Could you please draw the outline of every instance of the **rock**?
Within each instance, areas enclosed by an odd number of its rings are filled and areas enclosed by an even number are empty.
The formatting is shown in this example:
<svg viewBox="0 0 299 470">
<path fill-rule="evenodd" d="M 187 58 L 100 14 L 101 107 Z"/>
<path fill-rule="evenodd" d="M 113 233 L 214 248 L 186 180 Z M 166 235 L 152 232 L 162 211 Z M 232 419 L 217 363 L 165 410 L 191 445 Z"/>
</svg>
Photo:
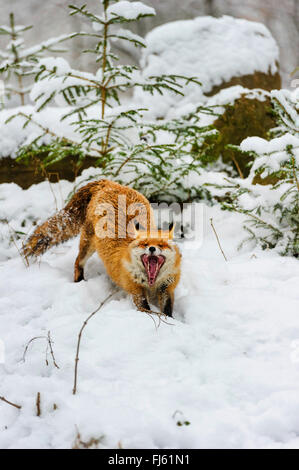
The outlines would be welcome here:
<svg viewBox="0 0 299 470">
<path fill-rule="evenodd" d="M 206 93 L 207 96 L 213 96 L 221 90 L 233 86 L 240 85 L 245 88 L 252 89 L 259 88 L 265 90 L 270 91 L 274 89 L 281 89 L 281 78 L 278 71 L 274 74 L 270 73 L 264 74 L 266 73 L 256 71 L 254 73 L 231 78 L 228 82 L 222 82 L 221 85 L 214 86 L 210 92 Z"/>
<path fill-rule="evenodd" d="M 0 183 L 16 183 L 24 189 L 26 189 L 32 185 L 45 180 L 45 176 L 40 166 L 31 164 L 28 166 L 9 157 L 0 159 Z M 74 159 L 70 158 L 61 161 L 61 162 L 51 165 L 46 169 L 50 182 L 56 182 L 62 179 L 65 179 L 69 181 L 74 181 L 76 176 L 80 175 L 84 169 L 94 166 L 95 158 L 90 157 L 86 157 L 82 165 L 78 168 Z"/>
<path fill-rule="evenodd" d="M 265 98 L 264 102 L 257 99 L 250 99 L 244 94 L 231 105 L 228 106 L 223 114 L 213 123 L 220 134 L 216 150 L 219 156 L 222 155 L 222 158 L 225 163 L 231 163 L 233 167 L 237 170 L 240 176 L 248 176 L 249 172 L 248 163 L 253 159 L 238 150 L 225 149 L 226 144 L 239 145 L 246 137 L 255 136 L 266 138 L 268 133 L 271 128 L 275 127 L 276 124 L 271 105 L 270 98 Z"/>
<path fill-rule="evenodd" d="M 141 62 L 144 76 L 167 74 L 175 74 L 196 77 L 202 84 L 202 88 L 191 83 L 181 89 L 186 96 L 178 96 L 168 92 L 164 93 L 162 97 L 158 95 L 151 96 L 140 89 L 135 92 L 135 97 L 142 107 L 150 108 L 153 117 L 163 118 L 171 116 L 174 110 L 189 103 L 207 102 L 207 97 L 218 93 L 221 89 L 236 85 L 241 85 L 247 88 L 261 88 L 267 90 L 281 87 L 281 82 L 278 70 L 279 51 L 276 43 L 269 30 L 262 24 L 256 22 L 225 16 L 218 18 L 206 16 L 188 20 L 171 22 L 153 29 L 146 37 L 147 48 L 144 50 Z"/>
</svg>

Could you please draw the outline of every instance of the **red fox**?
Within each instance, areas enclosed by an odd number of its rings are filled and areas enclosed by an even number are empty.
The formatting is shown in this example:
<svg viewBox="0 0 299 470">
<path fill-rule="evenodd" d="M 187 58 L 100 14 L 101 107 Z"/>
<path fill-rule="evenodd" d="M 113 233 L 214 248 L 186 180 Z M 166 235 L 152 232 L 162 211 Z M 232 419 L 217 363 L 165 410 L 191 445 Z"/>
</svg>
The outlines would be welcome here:
<svg viewBox="0 0 299 470">
<path fill-rule="evenodd" d="M 155 228 L 152 210 L 149 201 L 138 192 L 130 188 L 108 180 L 100 180 L 86 185 L 77 191 L 68 204 L 64 208 L 41 225 L 37 227 L 26 243 L 23 250 L 26 257 L 33 256 L 39 256 L 52 246 L 59 244 L 81 233 L 79 252 L 75 262 L 74 275 L 74 281 L 78 282 L 84 279 L 84 266 L 89 257 L 96 251 L 103 262 L 107 272 L 114 283 L 132 295 L 133 301 L 137 308 L 142 311 L 150 311 L 149 302 L 158 301 L 160 309 L 165 315 L 172 316 L 174 297 L 174 291 L 180 279 L 181 256 L 178 247 L 173 241 L 173 233 L 174 229 L 172 225 L 166 231 Z"/>
</svg>

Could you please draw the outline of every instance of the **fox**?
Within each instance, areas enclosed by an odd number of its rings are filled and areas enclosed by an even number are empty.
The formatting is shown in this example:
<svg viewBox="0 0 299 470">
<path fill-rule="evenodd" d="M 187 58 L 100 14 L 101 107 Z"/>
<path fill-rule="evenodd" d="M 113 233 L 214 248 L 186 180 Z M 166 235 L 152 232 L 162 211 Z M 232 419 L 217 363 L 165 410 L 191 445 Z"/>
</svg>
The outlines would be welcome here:
<svg viewBox="0 0 299 470">
<path fill-rule="evenodd" d="M 150 303 L 156 303 L 164 315 L 172 317 L 174 304 L 174 292 L 179 282 L 181 273 L 181 256 L 178 246 L 173 240 L 174 230 L 174 225 L 170 224 L 167 231 L 157 228 L 155 224 L 152 208 L 147 198 L 134 189 L 106 179 L 102 179 L 87 184 L 78 190 L 65 207 L 36 228 L 23 247 L 23 253 L 26 259 L 38 257 L 50 248 L 66 241 L 80 234 L 79 251 L 74 267 L 74 282 L 84 281 L 84 268 L 88 259 L 96 252 L 103 263 L 108 275 L 113 282 L 131 296 L 134 304 L 141 311 L 150 311 Z"/>
</svg>

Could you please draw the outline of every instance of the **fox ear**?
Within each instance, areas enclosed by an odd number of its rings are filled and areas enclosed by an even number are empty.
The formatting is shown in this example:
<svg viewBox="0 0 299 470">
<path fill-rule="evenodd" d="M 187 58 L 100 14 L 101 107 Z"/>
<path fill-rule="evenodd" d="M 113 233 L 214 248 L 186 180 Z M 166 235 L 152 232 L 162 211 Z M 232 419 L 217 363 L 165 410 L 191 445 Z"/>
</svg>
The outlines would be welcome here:
<svg viewBox="0 0 299 470">
<path fill-rule="evenodd" d="M 174 231 L 175 227 L 175 223 L 172 221 L 169 225 L 169 238 L 172 239 L 173 239 Z"/>
</svg>

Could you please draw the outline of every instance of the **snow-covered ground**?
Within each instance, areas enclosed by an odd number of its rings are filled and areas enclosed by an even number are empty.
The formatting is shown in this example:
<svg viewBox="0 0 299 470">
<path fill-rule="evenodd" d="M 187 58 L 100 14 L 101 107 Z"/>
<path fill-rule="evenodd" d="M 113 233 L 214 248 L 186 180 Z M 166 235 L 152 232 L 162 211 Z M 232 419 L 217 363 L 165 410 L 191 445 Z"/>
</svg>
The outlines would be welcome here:
<svg viewBox="0 0 299 470">
<path fill-rule="evenodd" d="M 88 262 L 86 273 L 87 282 L 72 283 L 73 264 L 77 251 L 77 239 L 51 250 L 39 262 L 26 268 L 14 245 L 8 243 L 10 230 L 29 232 L 28 219 L 44 219 L 56 209 L 53 196 L 46 181 L 25 191 L 12 184 L 0 186 L 0 218 L 9 220 L 9 225 L 1 223 L 0 246 L 0 307 L 1 322 L 0 339 L 5 347 L 5 360 L 0 366 L 0 395 L 23 407 L 19 410 L 0 400 L 0 448 L 71 448 L 79 431 L 82 441 L 102 437 L 99 447 L 148 448 L 230 448 L 299 447 L 299 365 L 296 361 L 299 335 L 298 308 L 299 263 L 296 259 L 280 257 L 274 252 L 247 247 L 237 252 L 237 247 L 242 238 L 242 216 L 220 211 L 218 207 L 205 208 L 204 240 L 200 248 L 197 243 L 180 244 L 183 256 L 182 279 L 177 289 L 174 316 L 169 325 L 163 323 L 157 328 L 147 315 L 137 311 L 124 293 L 119 293 L 91 319 L 83 333 L 80 355 L 77 395 L 72 395 L 76 341 L 82 323 L 107 295 L 112 286 L 99 259 L 95 256 Z M 46 364 L 46 338 L 36 339 L 29 345 L 24 362 L 22 358 L 26 344 L 33 337 L 46 336 L 50 330 L 58 370 L 53 364 L 50 353 Z M 52 186 L 59 206 L 72 188 L 72 183 L 63 182 Z M 223 259 L 209 222 L 211 216 L 229 262 Z M 41 416 L 36 416 L 36 396 L 39 391 L 41 399 Z M 191 423 L 178 426 L 177 421 Z"/>
</svg>

